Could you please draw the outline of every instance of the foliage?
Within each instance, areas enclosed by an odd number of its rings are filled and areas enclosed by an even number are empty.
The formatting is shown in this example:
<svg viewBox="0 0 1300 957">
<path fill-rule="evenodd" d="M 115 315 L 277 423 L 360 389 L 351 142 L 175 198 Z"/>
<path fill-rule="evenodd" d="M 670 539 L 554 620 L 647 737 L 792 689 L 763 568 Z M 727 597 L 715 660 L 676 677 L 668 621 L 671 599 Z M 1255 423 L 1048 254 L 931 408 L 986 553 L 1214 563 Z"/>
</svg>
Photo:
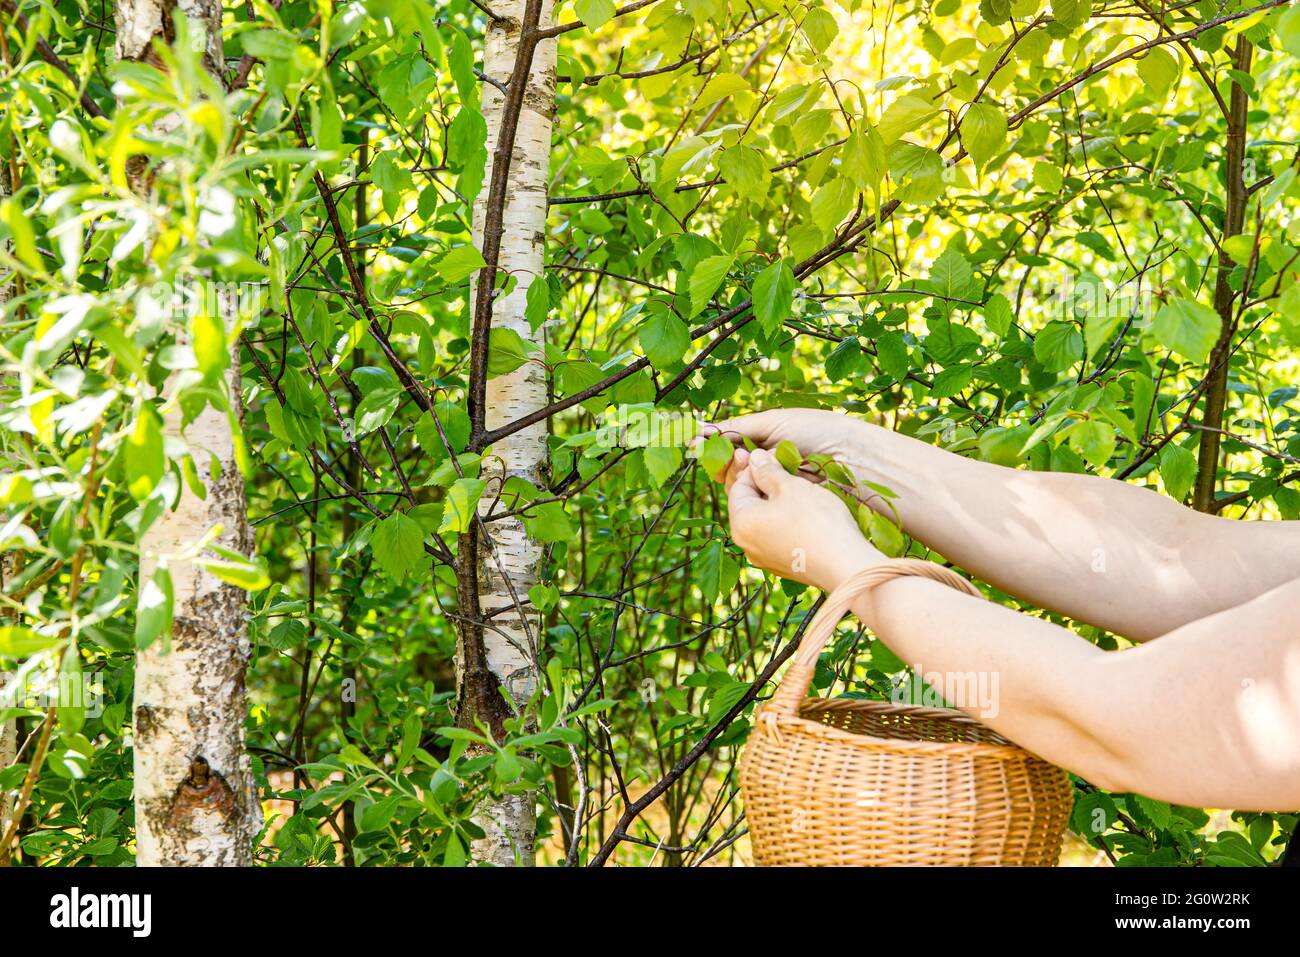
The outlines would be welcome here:
<svg viewBox="0 0 1300 957">
<path fill-rule="evenodd" d="M 484 264 L 471 234 L 471 204 L 485 187 L 487 135 L 476 68 L 486 16 L 477 2 L 227 4 L 228 92 L 204 72 L 184 26 L 157 68 L 116 63 L 97 7 L 20 0 L 21 23 L 6 7 L 0 148 L 14 187 L 0 214 L 10 295 L 1 320 L 0 545 L 6 556 L 0 659 L 11 672 L 49 667 L 102 678 L 102 708 L 15 709 L 31 742 L 0 787 L 19 788 L 43 730 L 53 730 L 21 835 L 22 862 L 129 863 L 132 651 L 168 638 L 168 576 L 138 580 L 139 538 L 184 484 L 197 490 L 215 481 L 160 429 L 169 407 L 193 417 L 206 403 L 239 417 L 257 555 L 215 568 L 250 591 L 249 742 L 268 804 L 265 863 L 463 863 L 482 795 L 537 788 L 546 861 L 693 864 L 744 857 L 733 764 L 754 702 L 793 647 L 814 595 L 751 570 L 728 540 L 717 489 L 682 449 L 697 420 L 782 404 L 847 409 L 962 454 L 1017 467 L 1115 476 L 1234 517 L 1297 518 L 1300 191 L 1296 186 L 1300 11 L 1281 2 L 1176 5 L 1025 0 L 727 5 L 717 0 L 659 0 L 622 15 L 608 0 L 562 4 L 553 149 L 546 277 L 529 288 L 529 317 L 545 348 L 493 329 L 489 374 L 540 362 L 552 387 L 546 487 L 501 472 L 469 418 L 470 283 Z M 539 614 L 545 678 L 531 708 L 499 734 L 457 727 L 453 709 L 459 544 L 484 499 L 546 543 L 546 578 L 526 596 Z M 1080 785 L 1073 830 L 1121 864 L 1261 864 L 1275 859 L 1297 815 L 1213 814 Z M 878 643 L 846 631 L 822 662 L 819 693 L 887 694 L 901 664 Z M 144 156 L 152 174 L 147 196 L 132 191 L 128 167 Z M 1228 411 L 1211 422 L 1200 411 L 1217 380 Z M 681 430 L 672 442 L 635 432 L 649 420 Z M 924 552 L 883 521 L 892 551 Z M 239 397 L 224 386 L 233 353 L 243 380 Z M 1084 628 L 1104 648 L 1118 639 Z M 181 389 L 159 390 L 180 369 Z"/>
</svg>

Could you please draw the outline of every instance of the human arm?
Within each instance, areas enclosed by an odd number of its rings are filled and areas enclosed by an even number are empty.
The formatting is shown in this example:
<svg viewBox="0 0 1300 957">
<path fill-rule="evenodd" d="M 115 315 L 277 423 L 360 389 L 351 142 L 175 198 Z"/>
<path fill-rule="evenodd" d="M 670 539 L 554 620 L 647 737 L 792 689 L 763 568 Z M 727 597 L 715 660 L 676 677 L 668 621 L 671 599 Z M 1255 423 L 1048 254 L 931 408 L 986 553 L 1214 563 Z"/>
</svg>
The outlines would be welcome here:
<svg viewBox="0 0 1300 957">
<path fill-rule="evenodd" d="M 908 665 L 948 686 L 939 689 L 964 710 L 1024 747 L 1098 785 L 1187 805 L 1283 811 L 1300 805 L 1300 617 L 1300 580 L 1284 585 L 1241 605 L 1174 628 L 1161 641 L 1120 652 L 1106 653 L 1063 628 L 920 578 L 899 578 L 879 585 L 854 603 L 855 614 Z M 873 549 L 842 547 L 854 525 L 847 509 L 830 492 L 790 476 L 768 455 L 738 455 L 727 475 L 734 538 L 760 566 L 780 571 L 795 548 L 803 548 L 802 528 L 819 528 L 828 546 L 801 580 L 828 589 L 883 557 Z M 987 701 L 963 702 L 952 688 L 969 687 L 971 675 L 985 677 L 983 686 L 997 690 L 990 709 Z"/>
<path fill-rule="evenodd" d="M 852 469 L 860 481 L 882 484 L 898 494 L 892 501 L 907 533 L 982 579 L 1031 603 L 1142 642 L 1258 596 L 1300 576 L 1300 522 L 1240 522 L 1194 512 L 1150 490 L 1095 476 L 1017 470 L 970 459 L 855 418 L 825 410 L 770 410 L 718 423 L 716 427 L 737 442 L 742 436 L 767 449 L 788 438 L 806 454 L 829 453 Z M 869 504 L 888 512 L 883 499 L 864 489 Z"/>
</svg>

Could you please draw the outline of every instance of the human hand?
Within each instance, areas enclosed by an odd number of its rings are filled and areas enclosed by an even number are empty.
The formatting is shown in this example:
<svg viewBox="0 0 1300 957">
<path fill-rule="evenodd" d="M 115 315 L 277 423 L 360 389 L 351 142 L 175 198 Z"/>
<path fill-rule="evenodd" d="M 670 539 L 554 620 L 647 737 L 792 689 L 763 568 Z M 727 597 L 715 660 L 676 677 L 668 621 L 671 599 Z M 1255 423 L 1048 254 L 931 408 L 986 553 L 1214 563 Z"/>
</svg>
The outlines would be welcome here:
<svg viewBox="0 0 1300 957">
<path fill-rule="evenodd" d="M 791 441 L 805 457 L 822 454 L 844 461 L 850 461 L 857 457 L 857 450 L 868 427 L 862 421 L 841 413 L 816 409 L 791 408 L 768 410 L 742 416 L 703 426 L 703 436 L 720 433 L 739 446 L 747 439 L 760 448 L 772 450 L 783 440 Z"/>
<path fill-rule="evenodd" d="M 732 538 L 754 565 L 767 571 L 829 591 L 858 570 L 885 560 L 885 556 L 864 538 L 851 511 L 833 492 L 789 474 L 765 448 L 750 452 L 738 448 L 722 479 L 727 487 Z"/>
</svg>

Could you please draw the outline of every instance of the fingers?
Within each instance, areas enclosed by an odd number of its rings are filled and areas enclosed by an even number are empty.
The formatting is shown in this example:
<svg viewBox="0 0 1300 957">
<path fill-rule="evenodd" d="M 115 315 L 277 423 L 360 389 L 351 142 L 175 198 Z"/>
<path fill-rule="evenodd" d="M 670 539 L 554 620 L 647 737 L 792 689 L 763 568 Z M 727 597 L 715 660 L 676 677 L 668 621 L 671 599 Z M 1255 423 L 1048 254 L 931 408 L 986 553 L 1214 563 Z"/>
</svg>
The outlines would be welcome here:
<svg viewBox="0 0 1300 957">
<path fill-rule="evenodd" d="M 769 497 L 778 494 L 788 483 L 800 481 L 785 470 L 771 453 L 763 449 L 759 449 L 749 455 L 749 464 L 744 474 L 749 475 L 760 492 Z"/>
<path fill-rule="evenodd" d="M 754 481 L 753 470 L 748 467 L 739 471 L 727 487 L 729 510 L 732 517 L 733 529 L 737 513 L 748 507 L 760 503 L 765 499 Z"/>
<path fill-rule="evenodd" d="M 749 463 L 750 453 L 744 449 L 737 449 L 734 453 L 731 461 L 724 475 L 724 482 L 725 488 L 729 492 L 734 484 L 747 467 Z"/>
<path fill-rule="evenodd" d="M 769 410 L 724 420 L 719 422 L 703 426 L 702 434 L 706 436 L 720 432 L 738 445 L 742 444 L 742 439 L 747 438 L 760 447 L 765 447 L 775 444 L 782 410 Z"/>
</svg>

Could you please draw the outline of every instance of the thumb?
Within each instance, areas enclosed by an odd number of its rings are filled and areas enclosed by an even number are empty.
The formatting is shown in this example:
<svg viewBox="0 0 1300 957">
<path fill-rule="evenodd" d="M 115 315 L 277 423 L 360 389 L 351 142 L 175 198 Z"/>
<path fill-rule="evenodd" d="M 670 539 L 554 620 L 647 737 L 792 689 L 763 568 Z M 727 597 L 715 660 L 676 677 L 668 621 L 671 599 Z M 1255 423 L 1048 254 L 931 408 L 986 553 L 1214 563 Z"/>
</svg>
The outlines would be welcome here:
<svg viewBox="0 0 1300 957">
<path fill-rule="evenodd" d="M 773 454 L 763 449 L 759 449 L 750 454 L 748 471 L 752 476 L 753 482 L 762 493 L 769 497 L 778 493 L 790 483 L 799 481 L 796 477 L 789 474 L 776 459 Z"/>
<path fill-rule="evenodd" d="M 737 513 L 755 505 L 761 504 L 765 501 L 754 481 L 753 468 L 746 468 L 739 472 L 727 490 L 729 507 L 734 522 Z"/>
</svg>

